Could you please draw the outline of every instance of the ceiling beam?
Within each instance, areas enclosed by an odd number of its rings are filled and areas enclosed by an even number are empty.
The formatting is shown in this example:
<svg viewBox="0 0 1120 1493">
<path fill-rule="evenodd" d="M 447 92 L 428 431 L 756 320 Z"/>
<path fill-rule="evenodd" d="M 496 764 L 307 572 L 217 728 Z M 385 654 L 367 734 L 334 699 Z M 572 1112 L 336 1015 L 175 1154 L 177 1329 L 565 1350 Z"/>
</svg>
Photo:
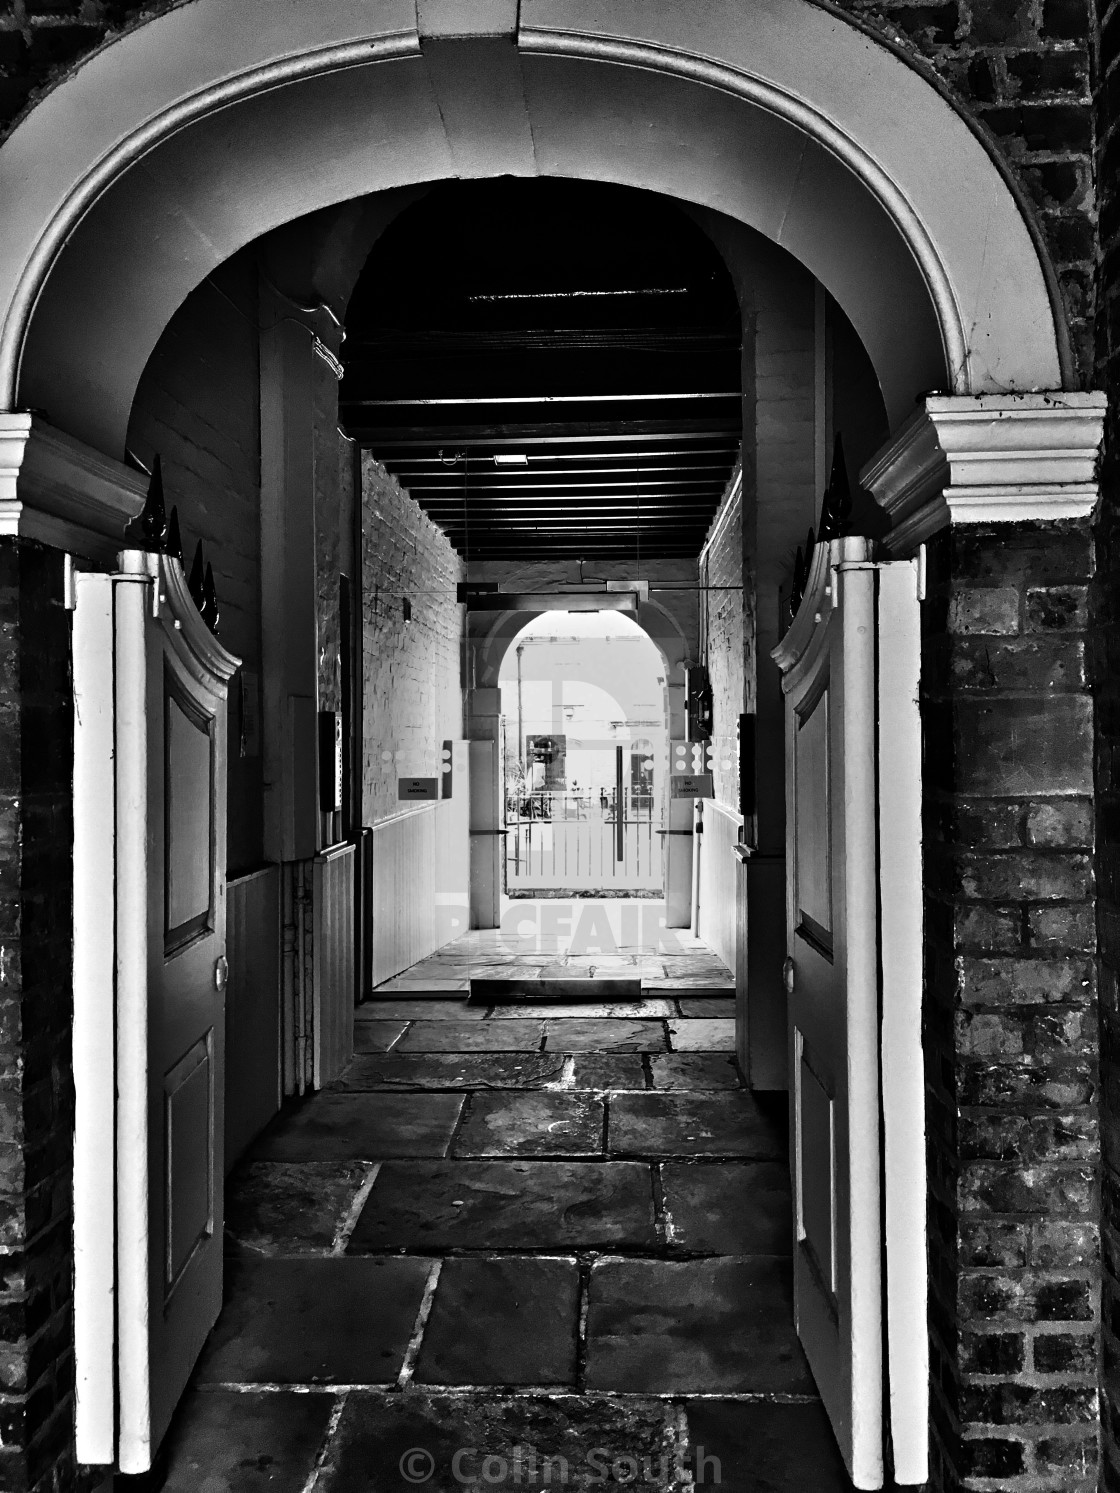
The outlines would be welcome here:
<svg viewBox="0 0 1120 1493">
<path fill-rule="evenodd" d="M 445 450 L 457 443 L 465 448 L 480 446 L 505 449 L 523 444 L 538 445 L 570 444 L 588 446 L 620 441 L 663 443 L 713 439 L 735 442 L 741 441 L 741 422 L 699 420 L 610 420 L 565 422 L 557 421 L 526 422 L 504 421 L 496 429 L 484 430 L 477 424 L 434 428 L 430 426 L 369 427 L 380 446 L 407 448 L 442 446 Z"/>
<path fill-rule="evenodd" d="M 364 409 L 368 408 L 521 405 L 616 403 L 635 403 L 704 400 L 741 400 L 740 390 L 725 391 L 676 391 L 636 393 L 561 394 L 415 397 L 404 397 L 346 400 L 347 407 Z"/>
</svg>

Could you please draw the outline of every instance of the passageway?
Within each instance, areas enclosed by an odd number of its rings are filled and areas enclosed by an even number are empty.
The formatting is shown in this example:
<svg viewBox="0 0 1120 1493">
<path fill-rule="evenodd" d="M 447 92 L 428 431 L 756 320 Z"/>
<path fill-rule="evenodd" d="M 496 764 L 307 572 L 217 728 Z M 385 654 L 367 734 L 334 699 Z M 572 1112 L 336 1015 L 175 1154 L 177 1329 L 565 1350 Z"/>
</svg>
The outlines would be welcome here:
<svg viewBox="0 0 1120 1493">
<path fill-rule="evenodd" d="M 784 1097 L 746 1093 L 735 1061 L 731 975 L 694 937 L 671 930 L 626 942 L 624 904 L 614 903 L 615 947 L 576 954 L 581 920 L 606 906 L 577 908 L 571 931 L 524 952 L 500 930 L 471 933 L 392 982 L 359 1009 L 356 1057 L 339 1082 L 273 1124 L 230 1180 L 227 1202 L 227 1302 L 169 1443 L 167 1490 L 280 1488 L 335 1493 L 403 1488 L 648 1486 L 659 1489 L 747 1485 L 782 1489 L 845 1487 L 841 1466 L 793 1328 L 790 1288 L 790 1207 Z M 637 974 L 643 995 L 627 1002 L 594 999 Z M 506 983 L 508 999 L 476 1001 L 470 978 Z M 549 999 L 562 980 L 584 998 Z"/>
</svg>

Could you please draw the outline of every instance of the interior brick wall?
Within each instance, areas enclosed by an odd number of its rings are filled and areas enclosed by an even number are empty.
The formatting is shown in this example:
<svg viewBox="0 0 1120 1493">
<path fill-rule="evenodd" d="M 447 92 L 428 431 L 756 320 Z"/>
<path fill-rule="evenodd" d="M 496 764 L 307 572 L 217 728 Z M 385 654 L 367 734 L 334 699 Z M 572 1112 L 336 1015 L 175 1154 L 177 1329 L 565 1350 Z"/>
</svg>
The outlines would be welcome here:
<svg viewBox="0 0 1120 1493">
<path fill-rule="evenodd" d="M 32 543 L 0 538 L 0 1489 L 22 1492 L 73 1487 L 73 1363 L 71 1213 L 73 1098 L 71 1071 L 72 701 L 70 674 L 70 616 L 64 607 L 62 555 Z"/>
<path fill-rule="evenodd" d="M 1093 574 L 1093 539 L 1087 527 L 1019 525 L 948 530 L 930 548 L 929 598 L 924 608 L 922 703 L 926 758 L 924 797 L 926 956 L 925 1042 L 927 1074 L 934 1480 L 939 1488 L 1089 1489 L 1098 1477 L 1097 1366 L 1099 1347 L 1097 1024 L 1094 915 L 1093 714 L 1089 669 L 1088 596 Z"/>
<path fill-rule="evenodd" d="M 463 736 L 461 665 L 464 608 L 456 602 L 456 586 L 464 577 L 464 563 L 447 539 L 381 464 L 366 452 L 362 461 L 362 524 L 363 706 L 363 808 L 365 824 L 375 824 L 398 813 L 397 774 L 436 775 L 441 741 Z M 406 598 L 412 603 L 412 622 L 404 622 L 402 603 Z"/>
<path fill-rule="evenodd" d="M 259 695 L 261 672 L 260 445 L 259 338 L 255 255 L 249 250 L 220 267 L 189 296 L 161 336 L 140 380 L 129 425 L 128 445 L 146 465 L 158 453 L 161 457 L 167 507 L 177 506 L 188 573 L 199 538 L 213 567 L 220 614 L 218 639 L 238 657 Z M 229 700 L 229 755 L 227 833 L 229 875 L 256 866 L 263 860 L 263 784 L 261 751 L 241 756 L 241 702 L 245 682 L 240 674 L 231 681 Z"/>
</svg>

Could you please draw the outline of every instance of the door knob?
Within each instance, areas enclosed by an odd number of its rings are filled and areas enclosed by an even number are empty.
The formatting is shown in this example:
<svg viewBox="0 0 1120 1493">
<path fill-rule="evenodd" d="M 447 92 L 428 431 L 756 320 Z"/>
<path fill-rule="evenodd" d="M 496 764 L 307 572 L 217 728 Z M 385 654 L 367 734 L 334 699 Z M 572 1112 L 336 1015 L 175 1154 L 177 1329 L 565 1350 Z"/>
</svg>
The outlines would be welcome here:
<svg viewBox="0 0 1120 1493">
<path fill-rule="evenodd" d="M 787 956 L 783 964 L 783 968 L 782 972 L 783 982 L 787 994 L 793 995 L 795 986 L 795 964 L 793 958 Z"/>
<path fill-rule="evenodd" d="M 214 970 L 214 984 L 216 990 L 221 991 L 225 988 L 228 978 L 228 963 L 225 956 L 220 956 L 215 963 Z"/>
</svg>

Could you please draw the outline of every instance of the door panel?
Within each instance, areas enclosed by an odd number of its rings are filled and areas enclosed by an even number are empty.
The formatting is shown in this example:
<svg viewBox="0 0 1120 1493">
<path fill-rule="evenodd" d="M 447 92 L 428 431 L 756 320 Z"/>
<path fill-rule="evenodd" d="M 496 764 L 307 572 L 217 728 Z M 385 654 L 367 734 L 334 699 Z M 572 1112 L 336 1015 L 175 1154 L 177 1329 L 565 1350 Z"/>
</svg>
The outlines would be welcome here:
<svg viewBox="0 0 1120 1493">
<path fill-rule="evenodd" d="M 189 708 L 178 695 L 170 678 L 165 677 L 165 759 L 164 790 L 166 809 L 165 873 L 166 895 L 166 949 L 171 949 L 212 925 L 212 791 L 214 745 L 211 719 Z"/>
<path fill-rule="evenodd" d="M 226 687 L 238 662 L 211 637 L 189 596 L 179 561 L 126 550 L 117 575 L 85 575 L 75 589 L 75 780 L 94 807 L 77 810 L 75 954 L 75 1085 L 79 1100 L 75 1153 L 89 1178 L 75 1178 L 76 1323 L 79 1455 L 135 1475 L 148 1470 L 221 1303 L 224 1055 Z M 105 1312 L 115 1295 L 115 1339 Z"/>
<path fill-rule="evenodd" d="M 225 1003 L 226 683 L 236 665 L 204 627 L 183 584 L 180 565 L 159 560 L 158 607 L 148 605 L 143 619 L 146 674 L 147 835 L 149 850 L 148 909 L 147 1068 L 122 1070 L 120 1084 L 143 1086 L 148 1096 L 148 1331 L 137 1347 L 146 1351 L 150 1406 L 147 1426 L 122 1418 L 121 1469 L 135 1471 L 154 1455 L 221 1304 Z"/>
<path fill-rule="evenodd" d="M 207 1032 L 165 1077 L 165 1114 L 167 1198 L 165 1303 L 197 1253 L 215 1233 L 215 1172 L 216 1138 L 214 1134 L 213 1031 Z"/>
<path fill-rule="evenodd" d="M 797 1327 L 852 1480 L 862 1490 L 884 1486 L 887 1444 L 905 1481 L 924 1481 L 927 1393 L 925 1326 L 924 1224 L 912 1194 L 925 1191 L 920 1031 L 921 866 L 916 803 L 920 803 L 917 697 L 917 586 L 910 562 L 873 563 L 868 541 L 852 538 L 817 547 L 807 592 L 790 631 L 776 652 L 786 697 L 787 840 L 787 975 L 791 1076 L 791 1157 L 795 1204 L 794 1296 Z"/>
</svg>

